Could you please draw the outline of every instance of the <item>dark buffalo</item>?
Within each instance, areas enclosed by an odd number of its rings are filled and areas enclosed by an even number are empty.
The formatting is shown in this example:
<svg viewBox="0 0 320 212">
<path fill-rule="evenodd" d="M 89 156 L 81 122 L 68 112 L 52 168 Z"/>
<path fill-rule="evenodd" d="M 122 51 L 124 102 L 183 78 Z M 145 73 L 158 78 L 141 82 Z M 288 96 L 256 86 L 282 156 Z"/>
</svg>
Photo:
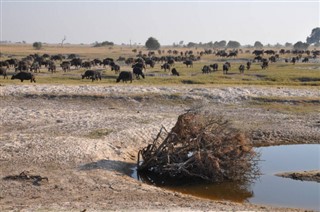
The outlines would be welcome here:
<svg viewBox="0 0 320 212">
<path fill-rule="evenodd" d="M 30 71 L 38 72 L 39 71 L 40 73 L 40 67 L 39 63 L 35 61 L 31 66 L 30 69 Z"/>
<path fill-rule="evenodd" d="M 71 66 L 75 66 L 76 68 L 81 67 L 82 63 L 82 59 L 78 58 L 74 58 L 70 61 L 71 65 Z"/>
<path fill-rule="evenodd" d="M 119 65 L 114 63 L 114 64 L 111 65 L 111 71 L 115 71 L 115 73 L 119 73 L 120 71 L 120 66 Z"/>
<path fill-rule="evenodd" d="M 172 75 L 175 76 L 179 76 L 179 73 L 174 67 L 171 71 Z"/>
<path fill-rule="evenodd" d="M 223 64 L 223 74 L 227 74 L 229 70 L 231 67 L 230 63 L 229 62 L 225 62 L 227 63 Z"/>
<path fill-rule="evenodd" d="M 51 73 L 56 72 L 56 65 L 54 63 L 50 63 L 48 66 L 48 71 L 51 72 L 49 71 L 53 72 Z"/>
<path fill-rule="evenodd" d="M 309 58 L 307 57 L 306 57 L 301 61 L 304 63 L 305 63 L 309 62 Z"/>
<path fill-rule="evenodd" d="M 170 68 L 170 64 L 166 63 L 164 63 L 161 67 L 162 70 L 163 68 L 166 72 L 166 70 L 170 70 L 171 66 Z"/>
<path fill-rule="evenodd" d="M 262 63 L 261 68 L 263 69 L 267 69 L 269 64 L 267 60 L 264 60 Z"/>
<path fill-rule="evenodd" d="M 145 64 L 151 66 L 149 67 L 154 68 L 155 64 L 155 61 L 151 59 L 147 58 L 149 59 L 146 59 Z"/>
<path fill-rule="evenodd" d="M 90 69 L 92 66 L 92 65 L 91 61 L 84 61 L 81 65 L 81 67 Z"/>
<path fill-rule="evenodd" d="M 182 63 L 184 64 L 188 67 L 193 67 L 193 61 L 191 60 L 187 60 Z"/>
<path fill-rule="evenodd" d="M 138 67 L 134 67 L 133 69 L 133 73 L 136 77 L 136 79 L 140 79 L 140 76 L 142 76 L 142 78 L 145 78 L 145 76 L 142 71 L 142 69 Z"/>
<path fill-rule="evenodd" d="M 10 67 L 10 65 L 8 61 L 0 61 L 0 67 L 5 67 L 9 69 Z"/>
<path fill-rule="evenodd" d="M 104 68 L 106 65 L 110 65 L 113 61 L 114 62 L 113 58 L 105 58 L 102 62 Z"/>
<path fill-rule="evenodd" d="M 211 70 L 209 66 L 205 65 L 204 65 L 202 69 L 202 73 L 205 74 L 207 74 L 211 72 Z"/>
<path fill-rule="evenodd" d="M 140 70 L 144 69 L 145 71 L 146 67 L 145 64 L 141 62 L 138 62 L 134 64 L 133 63 L 132 68 L 136 68 L 135 67 L 142 69 Z"/>
<path fill-rule="evenodd" d="M 245 67 L 242 63 L 239 67 L 239 70 L 241 74 L 243 74 L 245 69 Z"/>
<path fill-rule="evenodd" d="M 3 75 L 5 80 L 6 77 L 8 79 L 7 73 L 7 69 L 2 67 L 0 69 L 0 75 Z"/>
<path fill-rule="evenodd" d="M 60 65 L 63 71 L 65 72 L 71 69 L 71 63 L 68 61 L 63 61 Z"/>
<path fill-rule="evenodd" d="M 96 80 L 100 79 L 101 81 L 101 73 L 99 71 L 91 70 L 87 70 L 83 75 L 81 75 L 83 80 L 84 78 L 88 79 L 92 79 L 92 83 L 95 79 Z"/>
<path fill-rule="evenodd" d="M 249 70 L 250 70 L 251 66 L 251 62 L 249 60 L 246 64 L 246 69 Z"/>
<path fill-rule="evenodd" d="M 30 80 L 31 84 L 32 82 L 36 82 L 35 77 L 33 74 L 34 73 L 26 72 L 20 72 L 16 74 L 11 77 L 11 80 L 16 79 L 20 79 L 22 83 L 25 80 Z"/>
<path fill-rule="evenodd" d="M 17 66 L 15 67 L 15 71 L 28 71 L 30 69 L 31 63 L 30 61 L 19 61 Z"/>
<path fill-rule="evenodd" d="M 218 64 L 216 63 L 209 66 L 214 70 L 212 71 L 218 71 Z"/>
<path fill-rule="evenodd" d="M 263 55 L 264 54 L 264 50 L 255 50 L 251 53 L 254 54 L 257 56 Z"/>
<path fill-rule="evenodd" d="M 132 78 L 132 73 L 129 71 L 121 71 L 116 81 L 117 83 L 121 81 L 122 80 L 124 82 L 130 81 L 132 84 L 133 76 Z"/>
</svg>

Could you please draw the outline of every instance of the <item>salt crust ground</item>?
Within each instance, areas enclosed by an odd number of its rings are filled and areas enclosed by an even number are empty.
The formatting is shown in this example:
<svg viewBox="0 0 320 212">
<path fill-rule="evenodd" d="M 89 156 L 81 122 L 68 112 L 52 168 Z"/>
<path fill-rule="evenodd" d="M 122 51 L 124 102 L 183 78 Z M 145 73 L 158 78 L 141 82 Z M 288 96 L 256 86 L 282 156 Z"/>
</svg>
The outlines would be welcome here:
<svg viewBox="0 0 320 212">
<path fill-rule="evenodd" d="M 28 210 L 77 211 L 85 209 L 89 211 L 110 210 L 133 210 L 200 211 L 207 210 L 211 211 L 232 210 L 276 211 L 299 210 L 224 201 L 215 201 L 198 198 L 150 186 L 137 181 L 129 176 L 136 161 L 137 151 L 148 143 L 156 134 L 162 125 L 170 130 L 179 115 L 192 107 L 203 107 L 229 119 L 248 133 L 255 145 L 268 145 L 298 143 L 320 143 L 320 121 L 319 114 L 298 115 L 269 111 L 259 108 L 249 107 L 248 102 L 254 97 L 301 97 L 320 98 L 319 89 L 270 88 L 256 87 L 217 87 L 213 88 L 189 86 L 164 87 L 124 85 L 110 86 L 96 86 L 34 85 L 26 84 L 0 86 L 0 178 L 27 170 L 34 174 L 39 174 L 49 178 L 49 182 L 42 182 L 40 186 L 35 186 L 30 183 L 0 180 L 0 210 Z"/>
</svg>

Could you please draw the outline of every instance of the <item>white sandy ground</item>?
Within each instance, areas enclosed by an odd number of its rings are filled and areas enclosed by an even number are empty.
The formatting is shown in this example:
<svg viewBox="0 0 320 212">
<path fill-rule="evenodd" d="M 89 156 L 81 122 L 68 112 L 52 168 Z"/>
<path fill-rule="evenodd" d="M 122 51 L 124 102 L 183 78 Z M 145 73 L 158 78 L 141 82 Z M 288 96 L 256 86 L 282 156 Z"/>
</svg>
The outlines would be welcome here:
<svg viewBox="0 0 320 212">
<path fill-rule="evenodd" d="M 247 106 L 252 97 L 297 97 L 320 98 L 320 92 L 318 88 L 310 89 L 247 87 L 218 87 L 172 86 L 168 87 L 152 86 L 136 86 L 129 84 L 98 86 L 90 85 L 78 86 L 25 84 L 0 86 L 0 178 L 10 175 L 14 175 L 26 170 L 33 174 L 48 177 L 50 182 L 41 182 L 41 186 L 36 186 L 29 182 L 21 182 L 0 180 L 0 210 L 27 210 L 79 211 L 84 209 L 88 211 L 111 210 L 164 210 L 168 211 L 239 210 L 285 211 L 299 209 L 288 209 L 242 203 L 201 199 L 144 184 L 128 176 L 130 169 L 136 162 L 137 152 L 155 137 L 162 125 L 169 130 L 175 124 L 177 117 L 191 107 L 201 106 L 229 119 L 248 133 L 255 145 L 271 145 L 283 143 L 320 143 L 320 120 L 319 111 L 302 115 L 276 112 Z"/>
</svg>

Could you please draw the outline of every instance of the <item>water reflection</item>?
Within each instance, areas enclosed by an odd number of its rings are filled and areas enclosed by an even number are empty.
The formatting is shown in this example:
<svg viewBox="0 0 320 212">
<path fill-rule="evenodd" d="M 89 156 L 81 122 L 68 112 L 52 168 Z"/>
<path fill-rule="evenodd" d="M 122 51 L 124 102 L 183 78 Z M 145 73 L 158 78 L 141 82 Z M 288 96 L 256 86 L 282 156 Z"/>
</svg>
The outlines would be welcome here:
<svg viewBox="0 0 320 212">
<path fill-rule="evenodd" d="M 320 144 L 312 145 L 291 145 L 283 146 L 263 147 L 255 149 L 261 153 L 259 166 L 263 175 L 257 180 L 251 184 L 243 184 L 232 182 L 226 182 L 218 184 L 201 184 L 194 182 L 181 182 L 177 185 L 164 180 L 161 176 L 143 175 L 139 175 L 135 172 L 133 177 L 147 183 L 152 184 L 176 191 L 189 194 L 200 197 L 216 200 L 229 200 L 239 202 L 247 201 L 252 203 L 273 205 L 277 206 L 288 207 L 302 208 L 314 210 L 320 210 L 320 183 L 294 180 L 275 176 L 276 173 L 289 171 L 316 170 L 320 170 Z"/>
<path fill-rule="evenodd" d="M 199 181 L 200 182 L 185 179 L 177 182 L 176 180 L 165 179 L 162 177 L 151 173 L 149 174 L 141 173 L 137 172 L 137 178 L 144 183 L 151 184 L 171 190 L 204 198 L 207 198 L 217 200 L 228 200 L 237 202 L 241 202 L 248 201 L 248 197 L 249 198 L 253 197 L 253 192 L 250 188 L 250 184 L 248 183 L 232 182 L 214 183 L 206 183 Z"/>
</svg>

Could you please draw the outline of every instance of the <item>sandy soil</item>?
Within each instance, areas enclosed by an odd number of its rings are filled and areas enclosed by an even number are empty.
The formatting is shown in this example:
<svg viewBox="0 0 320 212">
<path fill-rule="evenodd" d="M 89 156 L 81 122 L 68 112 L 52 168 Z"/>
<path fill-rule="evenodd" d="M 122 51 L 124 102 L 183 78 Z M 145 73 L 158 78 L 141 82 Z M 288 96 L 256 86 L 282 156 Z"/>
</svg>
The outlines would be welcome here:
<svg viewBox="0 0 320 212">
<path fill-rule="evenodd" d="M 163 87 L 123 85 L 113 86 L 92 86 L 32 85 L 25 84 L 0 86 L 0 178 L 10 175 L 16 175 L 26 170 L 31 174 L 49 178 L 48 182 L 43 179 L 38 186 L 29 181 L 16 181 L 0 180 L 0 210 L 32 210 L 77 211 L 85 209 L 90 210 L 166 210 L 170 211 L 219 210 L 267 210 L 272 211 L 299 210 L 224 201 L 215 201 L 198 198 L 166 190 L 142 183 L 129 176 L 135 164 L 138 150 L 146 145 L 158 132 L 162 125 L 169 129 L 175 124 L 178 115 L 193 107 L 201 106 L 231 120 L 248 133 L 254 145 L 270 145 L 296 143 L 319 143 L 320 133 L 320 121 L 318 112 L 301 115 L 286 113 L 279 113 L 249 106 L 248 101 L 254 97 L 264 96 L 307 97 L 320 97 L 319 89 L 264 88 L 244 87 L 210 88 L 204 87 Z"/>
<path fill-rule="evenodd" d="M 314 181 L 320 183 L 320 170 L 312 170 L 308 171 L 299 171 L 289 172 L 279 173 L 275 175 L 282 177 L 291 178 L 296 180 L 307 181 Z"/>
</svg>

